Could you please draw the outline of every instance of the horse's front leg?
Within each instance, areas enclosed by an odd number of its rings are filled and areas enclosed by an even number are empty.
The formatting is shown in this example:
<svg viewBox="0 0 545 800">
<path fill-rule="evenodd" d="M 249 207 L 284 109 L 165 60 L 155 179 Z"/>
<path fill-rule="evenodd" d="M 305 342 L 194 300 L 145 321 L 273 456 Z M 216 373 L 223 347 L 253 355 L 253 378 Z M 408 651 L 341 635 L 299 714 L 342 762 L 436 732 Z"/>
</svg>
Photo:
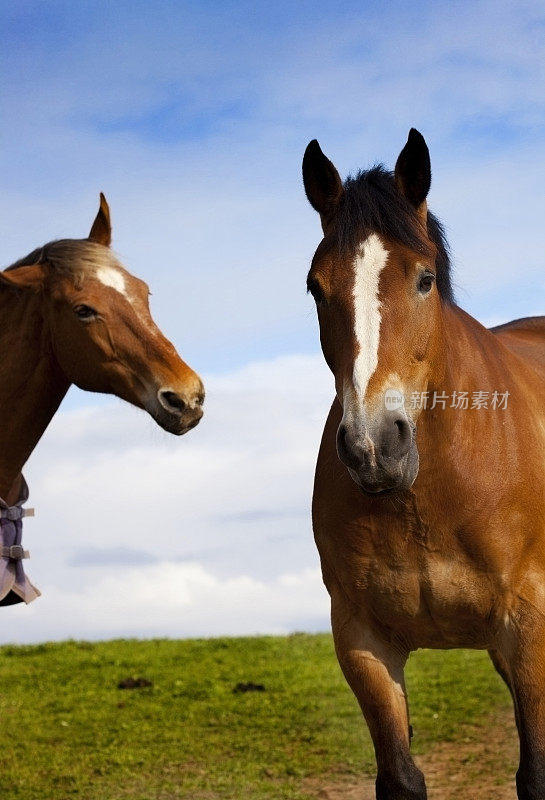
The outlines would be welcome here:
<svg viewBox="0 0 545 800">
<path fill-rule="evenodd" d="M 503 673 L 513 696 L 520 741 L 520 761 L 516 779 L 518 800 L 545 800 L 545 621 L 534 607 L 524 610 L 512 618 L 501 640 L 499 648 Z"/>
<path fill-rule="evenodd" d="M 380 638 L 362 619 L 339 592 L 332 592 L 332 626 L 337 656 L 346 679 L 357 698 L 369 728 L 374 745 L 378 770 L 376 784 L 376 800 L 426 800 L 427 796 L 424 778 L 411 757 L 408 713 L 403 672 L 408 655 Z"/>
</svg>

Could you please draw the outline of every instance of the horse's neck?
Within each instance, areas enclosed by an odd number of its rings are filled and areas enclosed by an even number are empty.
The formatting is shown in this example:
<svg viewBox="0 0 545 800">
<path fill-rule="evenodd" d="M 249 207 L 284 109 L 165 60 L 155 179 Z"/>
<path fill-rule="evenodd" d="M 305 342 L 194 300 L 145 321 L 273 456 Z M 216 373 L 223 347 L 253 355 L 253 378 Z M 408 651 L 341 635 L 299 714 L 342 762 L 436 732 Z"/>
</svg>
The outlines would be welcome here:
<svg viewBox="0 0 545 800">
<path fill-rule="evenodd" d="M 498 468 L 502 458 L 507 464 L 513 443 L 508 434 L 516 427 L 514 414 L 523 414 L 528 402 L 528 376 L 531 371 L 526 369 L 498 338 L 465 312 L 456 306 L 444 308 L 442 339 L 438 373 L 428 388 L 427 405 L 423 405 L 417 424 L 421 471 L 423 465 L 441 465 L 434 476 L 445 485 L 453 484 L 454 476 L 475 469 L 475 465 L 483 465 L 482 473 Z M 462 488 L 472 491 L 471 482 L 466 480 Z"/>
<path fill-rule="evenodd" d="M 69 383 L 60 370 L 51 349 L 43 316 L 41 297 L 29 291 L 18 292 L 6 287 L 0 287 L 0 496 L 10 504 L 18 499 L 21 470 L 49 423 L 69 387 Z"/>
<path fill-rule="evenodd" d="M 503 391 L 504 387 L 496 384 L 502 377 L 502 372 L 509 370 L 509 355 L 498 338 L 467 313 L 456 305 L 445 307 L 443 318 L 443 351 L 442 356 L 444 367 L 441 389 L 449 393 L 464 391 L 471 393 L 480 391 L 485 392 Z"/>
</svg>

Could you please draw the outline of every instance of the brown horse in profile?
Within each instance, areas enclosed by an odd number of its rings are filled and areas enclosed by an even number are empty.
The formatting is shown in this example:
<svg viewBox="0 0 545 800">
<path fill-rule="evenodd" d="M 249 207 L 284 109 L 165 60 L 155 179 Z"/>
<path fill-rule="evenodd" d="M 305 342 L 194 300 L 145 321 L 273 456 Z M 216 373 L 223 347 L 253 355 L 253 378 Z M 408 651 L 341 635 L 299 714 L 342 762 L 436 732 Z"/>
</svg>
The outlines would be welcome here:
<svg viewBox="0 0 545 800">
<path fill-rule="evenodd" d="M 16 518 L 16 509 L 26 498 L 27 491 L 21 471 L 72 383 L 86 390 L 113 394 L 148 412 L 163 429 L 177 435 L 182 435 L 199 423 L 205 391 L 198 375 L 180 359 L 174 347 L 163 335 L 151 318 L 148 301 L 149 291 L 145 283 L 128 272 L 110 250 L 111 230 L 109 208 L 102 194 L 100 207 L 88 239 L 52 241 L 0 272 L 0 503 L 3 517 Z M 15 590 L 2 599 L 2 604 L 18 602 L 21 598 Z"/>
<path fill-rule="evenodd" d="M 545 317 L 522 319 L 488 330 L 456 305 L 451 288 L 448 253 L 440 224 L 426 209 L 431 177 L 429 154 L 424 138 L 413 129 L 392 173 L 378 166 L 343 182 L 315 140 L 308 145 L 302 166 L 307 197 L 321 218 L 324 237 L 316 251 L 307 284 L 316 301 L 323 354 L 335 377 L 336 396 L 326 423 L 317 463 L 313 502 L 313 523 L 325 584 L 331 597 L 332 626 L 338 661 L 362 709 L 374 742 L 377 764 L 376 796 L 380 800 L 425 800 L 425 779 L 412 760 L 404 668 L 409 653 L 419 648 L 485 648 L 512 693 L 520 741 L 517 789 L 520 800 L 545 799 Z"/>
</svg>

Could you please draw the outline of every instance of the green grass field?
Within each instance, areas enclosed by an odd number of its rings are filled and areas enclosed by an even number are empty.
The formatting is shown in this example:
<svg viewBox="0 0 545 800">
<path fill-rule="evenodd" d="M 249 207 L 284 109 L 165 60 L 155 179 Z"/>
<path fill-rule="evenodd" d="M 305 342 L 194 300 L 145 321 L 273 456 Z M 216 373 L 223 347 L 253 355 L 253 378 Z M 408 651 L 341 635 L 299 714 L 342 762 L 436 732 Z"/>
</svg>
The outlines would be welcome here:
<svg viewBox="0 0 545 800">
<path fill-rule="evenodd" d="M 330 635 L 295 634 L 291 636 L 198 640 L 124 640 L 101 643 L 76 642 L 0 648 L 2 750 L 0 774 L 1 800 L 62 800 L 75 797 L 90 800 L 154 800 L 236 798 L 302 800 L 311 796 L 303 789 L 308 776 L 346 777 L 375 772 L 372 747 L 358 708 L 338 669 Z M 421 651 L 410 659 L 407 676 L 414 732 L 413 749 L 421 753 L 438 741 L 455 740 L 472 735 L 488 722 L 491 713 L 508 706 L 511 699 L 483 653 L 465 651 L 437 652 Z M 117 683 L 129 677 L 151 680 L 151 687 L 120 690 Z M 233 692 L 239 682 L 263 684 L 265 691 Z"/>
</svg>

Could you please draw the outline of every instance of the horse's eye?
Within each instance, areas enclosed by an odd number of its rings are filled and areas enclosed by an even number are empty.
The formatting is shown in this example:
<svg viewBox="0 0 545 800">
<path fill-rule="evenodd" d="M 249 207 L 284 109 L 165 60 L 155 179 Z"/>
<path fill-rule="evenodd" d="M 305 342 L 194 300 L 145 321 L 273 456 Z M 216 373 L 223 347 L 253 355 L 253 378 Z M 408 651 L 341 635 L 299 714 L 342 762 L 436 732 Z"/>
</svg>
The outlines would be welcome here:
<svg viewBox="0 0 545 800">
<path fill-rule="evenodd" d="M 309 279 L 307 282 L 307 289 L 312 295 L 316 303 L 322 302 L 325 298 L 324 292 L 321 286 L 316 279 Z"/>
<path fill-rule="evenodd" d="M 420 276 L 418 284 L 418 291 L 424 294 L 428 293 L 431 289 L 435 280 L 435 275 L 430 272 L 425 272 Z"/>
<path fill-rule="evenodd" d="M 97 313 L 94 309 L 89 306 L 84 304 L 80 304 L 73 309 L 78 318 L 82 320 L 90 320 L 96 317 Z"/>
</svg>

